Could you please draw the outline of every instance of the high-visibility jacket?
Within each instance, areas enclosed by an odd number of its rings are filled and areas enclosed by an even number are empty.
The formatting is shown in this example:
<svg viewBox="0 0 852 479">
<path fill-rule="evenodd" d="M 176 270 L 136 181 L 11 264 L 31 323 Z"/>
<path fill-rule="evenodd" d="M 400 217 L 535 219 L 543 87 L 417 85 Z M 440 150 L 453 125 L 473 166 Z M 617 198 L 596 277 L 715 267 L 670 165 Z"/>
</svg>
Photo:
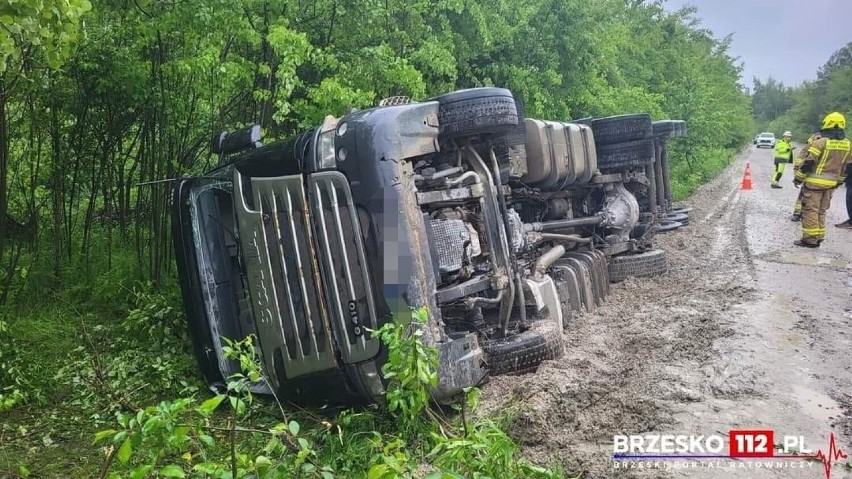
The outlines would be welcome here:
<svg viewBox="0 0 852 479">
<path fill-rule="evenodd" d="M 852 142 L 847 139 L 833 139 L 821 137 L 816 139 L 809 145 L 802 161 L 794 164 L 796 180 L 802 182 L 810 189 L 821 190 L 835 188 L 846 179 L 846 166 L 849 162 L 852 151 Z M 802 165 L 806 162 L 812 162 L 811 171 L 801 172 Z"/>
<path fill-rule="evenodd" d="M 811 134 L 806 142 L 806 146 L 800 150 L 797 156 L 794 161 L 794 174 L 798 176 L 799 169 L 804 160 L 807 156 L 808 152 L 808 148 L 812 145 L 815 140 L 821 138 L 821 134 L 818 132 Z M 800 180 L 804 180 L 804 175 L 802 175 Z"/>
<path fill-rule="evenodd" d="M 776 142 L 774 150 L 774 155 L 777 160 L 782 160 L 785 162 L 792 160 L 792 146 L 790 142 L 783 138 Z"/>
</svg>

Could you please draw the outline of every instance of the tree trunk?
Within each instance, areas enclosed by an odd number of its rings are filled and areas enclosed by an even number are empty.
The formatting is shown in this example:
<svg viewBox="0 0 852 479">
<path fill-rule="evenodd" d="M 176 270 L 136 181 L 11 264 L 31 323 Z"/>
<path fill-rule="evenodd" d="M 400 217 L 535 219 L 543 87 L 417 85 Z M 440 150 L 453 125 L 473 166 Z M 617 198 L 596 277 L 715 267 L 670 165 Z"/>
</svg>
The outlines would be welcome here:
<svg viewBox="0 0 852 479">
<path fill-rule="evenodd" d="M 2 259 L 5 247 L 6 233 L 7 229 L 5 225 L 8 207 L 7 178 L 9 151 L 9 140 L 7 126 L 7 115 L 6 106 L 8 94 L 6 87 L 5 81 L 0 77 L 0 259 Z"/>
</svg>

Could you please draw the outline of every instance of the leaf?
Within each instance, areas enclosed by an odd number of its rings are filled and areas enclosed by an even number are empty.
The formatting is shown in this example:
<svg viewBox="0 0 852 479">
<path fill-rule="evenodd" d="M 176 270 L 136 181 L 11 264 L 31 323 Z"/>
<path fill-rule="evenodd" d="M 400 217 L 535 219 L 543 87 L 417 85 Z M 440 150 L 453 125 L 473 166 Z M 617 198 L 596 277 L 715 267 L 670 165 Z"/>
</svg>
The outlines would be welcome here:
<svg viewBox="0 0 852 479">
<path fill-rule="evenodd" d="M 112 429 L 106 429 L 108 430 L 103 430 L 96 433 L 94 437 L 93 444 L 95 444 L 101 441 L 106 437 L 114 435 L 117 431 Z"/>
<path fill-rule="evenodd" d="M 214 410 L 216 410 L 221 403 L 227 396 L 220 394 L 203 402 L 196 410 L 201 414 L 205 416 L 209 416 Z"/>
<path fill-rule="evenodd" d="M 130 479 L 143 479 L 146 477 L 153 467 L 153 466 L 149 465 L 145 465 L 137 468 L 133 470 L 133 472 L 129 475 Z"/>
<path fill-rule="evenodd" d="M 174 465 L 167 465 L 160 469 L 159 474 L 164 477 L 177 478 L 184 478 L 185 474 L 181 467 Z"/>
<path fill-rule="evenodd" d="M 132 447 L 131 445 L 130 438 L 127 438 L 122 444 L 119 449 L 117 453 L 117 457 L 121 463 L 126 463 L 129 459 L 131 455 L 132 451 Z"/>
<path fill-rule="evenodd" d="M 369 470 L 367 475 L 367 479 L 381 479 L 389 470 L 388 466 L 384 464 L 379 464 L 372 466 Z"/>
<path fill-rule="evenodd" d="M 298 435 L 300 430 L 300 426 L 298 422 L 294 421 L 291 420 L 288 425 L 288 428 L 291 434 L 296 435 Z"/>
</svg>

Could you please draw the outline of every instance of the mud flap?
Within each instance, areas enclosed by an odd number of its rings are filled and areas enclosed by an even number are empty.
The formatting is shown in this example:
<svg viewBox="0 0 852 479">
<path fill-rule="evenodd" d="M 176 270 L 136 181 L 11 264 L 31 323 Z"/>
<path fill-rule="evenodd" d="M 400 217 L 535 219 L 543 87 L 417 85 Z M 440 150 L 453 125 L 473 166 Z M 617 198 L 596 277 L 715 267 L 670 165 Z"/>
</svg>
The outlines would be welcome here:
<svg viewBox="0 0 852 479">
<path fill-rule="evenodd" d="M 558 293 L 563 305 L 563 327 L 567 327 L 568 322 L 572 319 L 585 313 L 585 307 L 582 300 L 582 295 L 577 276 L 571 267 L 554 265 L 553 270 L 557 279 L 556 286 Z"/>
<path fill-rule="evenodd" d="M 463 337 L 437 344 L 439 356 L 438 367 L 438 386 L 432 390 L 432 395 L 440 404 L 451 404 L 462 394 L 464 389 L 481 383 L 488 373 L 483 366 L 485 362 L 484 353 L 479 344 L 477 335 L 472 332 Z"/>
<path fill-rule="evenodd" d="M 597 307 L 597 302 L 595 298 L 592 275 L 588 266 L 582 261 L 571 257 L 558 260 L 555 264 L 569 268 L 573 271 L 577 279 L 581 299 L 583 303 L 585 311 L 589 312 L 594 311 Z"/>
<path fill-rule="evenodd" d="M 556 323 L 560 332 L 563 327 L 563 322 L 562 305 L 556 287 L 552 278 L 546 275 L 543 279 L 538 279 L 528 278 L 524 280 L 527 292 L 529 292 L 529 296 L 527 296 L 527 304 L 531 300 L 539 313 L 546 310 L 548 320 Z"/>
</svg>

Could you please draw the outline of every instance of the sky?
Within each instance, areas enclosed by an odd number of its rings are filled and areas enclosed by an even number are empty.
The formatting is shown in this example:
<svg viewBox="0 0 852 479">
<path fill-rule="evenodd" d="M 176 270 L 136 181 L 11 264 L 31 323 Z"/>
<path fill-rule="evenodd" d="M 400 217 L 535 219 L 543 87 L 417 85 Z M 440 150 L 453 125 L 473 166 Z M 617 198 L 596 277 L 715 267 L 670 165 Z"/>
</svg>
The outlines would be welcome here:
<svg viewBox="0 0 852 479">
<path fill-rule="evenodd" d="M 764 80 L 771 76 L 789 86 L 795 86 L 807 80 L 815 79 L 818 70 L 828 59 L 832 53 L 852 41 L 852 0 L 666 0 L 666 8 L 673 11 L 689 4 L 698 8 L 697 17 L 701 18 L 701 25 L 712 30 L 717 39 L 732 33 L 733 37 L 730 53 L 744 62 L 741 84 L 751 89 L 753 85 L 752 76 Z"/>
</svg>

